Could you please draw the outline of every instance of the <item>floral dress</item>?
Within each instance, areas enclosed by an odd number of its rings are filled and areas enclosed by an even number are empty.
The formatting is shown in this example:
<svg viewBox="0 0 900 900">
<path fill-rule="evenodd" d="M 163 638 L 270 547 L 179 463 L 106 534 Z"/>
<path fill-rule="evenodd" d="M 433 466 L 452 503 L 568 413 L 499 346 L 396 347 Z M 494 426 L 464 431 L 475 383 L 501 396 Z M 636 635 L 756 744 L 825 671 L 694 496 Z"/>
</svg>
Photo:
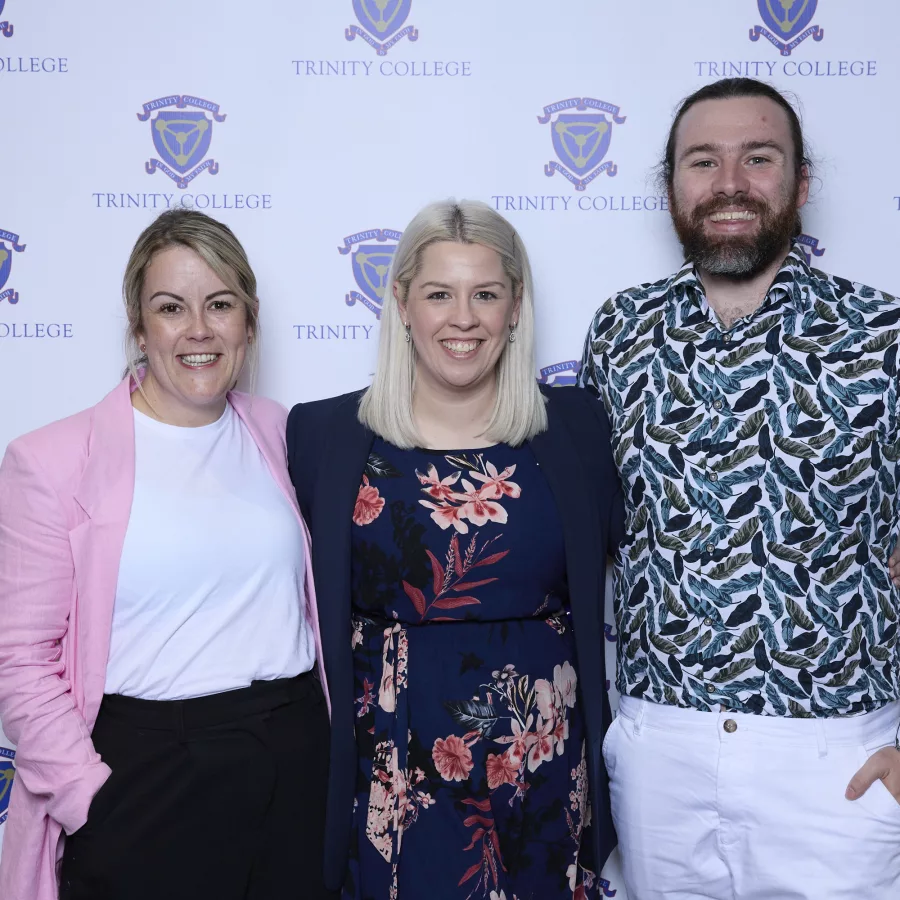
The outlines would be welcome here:
<svg viewBox="0 0 900 900">
<path fill-rule="evenodd" d="M 601 884 L 593 866 L 583 721 L 579 708 L 574 640 L 568 610 L 562 528 L 550 489 L 528 446 L 497 445 L 478 451 L 404 451 L 377 439 L 361 480 L 352 525 L 353 644 L 359 762 L 350 867 L 343 896 L 357 900 L 480 898 L 491 900 L 545 900 L 600 897 Z"/>
</svg>

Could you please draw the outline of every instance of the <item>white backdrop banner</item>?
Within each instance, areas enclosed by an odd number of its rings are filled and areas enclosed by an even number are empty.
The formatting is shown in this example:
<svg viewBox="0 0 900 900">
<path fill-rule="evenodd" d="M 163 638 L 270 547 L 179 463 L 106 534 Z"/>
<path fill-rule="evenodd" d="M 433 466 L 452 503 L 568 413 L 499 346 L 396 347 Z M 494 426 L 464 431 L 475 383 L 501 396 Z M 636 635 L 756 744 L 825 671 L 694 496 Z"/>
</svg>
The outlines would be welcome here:
<svg viewBox="0 0 900 900">
<path fill-rule="evenodd" d="M 403 226 L 425 202 L 450 197 L 483 199 L 514 222 L 527 244 L 536 276 L 540 379 L 571 384 L 591 314 L 615 290 L 668 275 L 681 263 L 665 202 L 652 177 L 676 102 L 691 91 L 722 76 L 757 76 L 797 95 L 820 177 L 804 216 L 804 241 L 815 265 L 884 290 L 900 290 L 897 255 L 900 220 L 900 177 L 889 159 L 900 138 L 897 106 L 899 5 L 895 0 L 639 0 L 555 0 L 330 0 L 326 2 L 159 0 L 151 6 L 114 0 L 0 0 L 0 173 L 0 451 L 16 436 L 95 403 L 115 385 L 123 368 L 122 271 L 135 237 L 160 212 L 175 205 L 192 206 L 228 222 L 245 245 L 260 280 L 263 358 L 258 390 L 288 405 L 365 386 L 372 370 L 386 270 Z M 0 732 L 0 824 L 5 820 L 14 769 L 14 749 Z M 625 894 L 613 869 L 607 896 Z M 178 132 L 196 135 L 179 145 Z"/>
</svg>

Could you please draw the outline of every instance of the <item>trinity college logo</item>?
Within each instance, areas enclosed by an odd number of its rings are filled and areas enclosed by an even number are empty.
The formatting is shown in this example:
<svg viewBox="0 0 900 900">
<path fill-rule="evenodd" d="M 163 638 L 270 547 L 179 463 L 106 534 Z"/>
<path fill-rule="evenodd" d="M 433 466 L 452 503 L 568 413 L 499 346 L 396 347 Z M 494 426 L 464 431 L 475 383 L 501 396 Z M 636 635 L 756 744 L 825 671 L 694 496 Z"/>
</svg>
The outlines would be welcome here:
<svg viewBox="0 0 900 900">
<path fill-rule="evenodd" d="M 389 287 L 387 282 L 388 274 L 397 243 L 402 236 L 402 232 L 386 229 L 374 229 L 357 233 L 344 238 L 344 246 L 338 248 L 339 253 L 351 256 L 353 274 L 361 292 L 351 291 L 346 295 L 345 302 L 350 307 L 358 302 L 364 305 L 380 319 L 385 292 Z"/>
<path fill-rule="evenodd" d="M 419 31 L 413 26 L 402 27 L 409 16 L 412 0 L 353 0 L 352 6 L 360 25 L 352 25 L 345 29 L 345 39 L 352 42 L 358 35 L 375 50 L 379 56 L 385 56 L 388 50 L 405 37 L 409 37 L 409 41 L 417 41 Z"/>
<path fill-rule="evenodd" d="M 792 51 L 807 38 L 811 36 L 817 42 L 824 38 L 824 31 L 820 26 L 810 24 L 816 12 L 818 0 L 757 0 L 758 10 L 766 26 L 758 25 L 750 29 L 750 39 L 757 42 L 762 36 L 779 49 L 782 56 L 790 56 Z"/>
<path fill-rule="evenodd" d="M 8 38 L 12 36 L 14 32 L 14 27 L 9 21 L 2 21 L 0 24 L 0 34 Z M 2 15 L 6 0 L 0 0 L 0 15 Z"/>
<path fill-rule="evenodd" d="M 4 289 L 10 276 L 12 263 L 12 251 L 23 252 L 26 248 L 25 244 L 19 245 L 19 235 L 0 229 L 0 302 L 7 300 L 9 304 L 16 304 L 19 300 L 19 293 L 12 289 Z M 0 777 L 2 777 L 2 770 L 0 770 Z M 2 788 L 2 781 L 0 781 L 0 788 Z"/>
<path fill-rule="evenodd" d="M 185 95 L 174 95 L 143 103 L 143 113 L 136 114 L 140 122 L 150 121 L 153 144 L 161 159 L 150 159 L 145 165 L 146 172 L 151 175 L 158 169 L 170 177 L 181 190 L 206 169 L 212 175 L 218 174 L 219 166 L 213 159 L 204 159 L 210 149 L 214 121 L 222 123 L 227 116 L 219 114 L 219 105 L 199 98 Z M 158 110 L 157 116 L 152 117 L 152 113 Z"/>
<path fill-rule="evenodd" d="M 580 363 L 575 360 L 569 360 L 540 369 L 539 383 L 546 384 L 552 386 L 559 386 L 572 385 L 576 384 L 577 377 L 580 367 Z"/>
<path fill-rule="evenodd" d="M 15 769 L 13 763 L 15 752 L 11 749 L 4 747 L 0 747 L 0 825 L 4 824 L 7 818 L 11 789 L 15 774 Z"/>
<path fill-rule="evenodd" d="M 802 234 L 795 238 L 795 241 L 801 245 L 801 248 L 806 257 L 807 263 L 813 265 L 813 256 L 820 257 L 826 252 L 824 248 L 818 248 L 818 239 L 806 234 Z"/>
<path fill-rule="evenodd" d="M 585 97 L 568 99 L 545 107 L 542 115 L 537 117 L 540 124 L 551 124 L 552 144 L 558 159 L 545 164 L 544 173 L 550 178 L 557 171 L 573 184 L 576 190 L 581 191 L 604 171 L 609 176 L 617 175 L 617 165 L 611 161 L 603 161 L 610 147 L 613 123 L 621 125 L 626 121 L 626 116 L 619 117 L 619 107 L 594 99 Z"/>
</svg>

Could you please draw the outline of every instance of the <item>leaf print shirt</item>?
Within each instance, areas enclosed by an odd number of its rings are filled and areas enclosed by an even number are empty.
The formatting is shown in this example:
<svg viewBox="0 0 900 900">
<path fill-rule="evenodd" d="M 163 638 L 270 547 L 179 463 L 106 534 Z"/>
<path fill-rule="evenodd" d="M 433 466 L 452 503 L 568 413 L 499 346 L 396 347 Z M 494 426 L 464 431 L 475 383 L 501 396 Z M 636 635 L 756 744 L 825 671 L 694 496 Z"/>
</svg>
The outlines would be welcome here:
<svg viewBox="0 0 900 900">
<path fill-rule="evenodd" d="M 759 309 L 726 330 L 717 320 L 691 263 L 670 278 L 630 289 L 608 300 L 594 317 L 585 348 L 579 383 L 600 393 L 612 420 L 613 448 L 626 496 L 628 533 L 616 567 L 616 611 L 619 634 L 619 692 L 673 705 L 798 717 L 854 714 L 874 709 L 898 697 L 896 646 L 898 596 L 887 575 L 887 558 L 898 529 L 897 363 L 900 305 L 894 297 L 810 268 L 800 247 L 794 246 Z"/>
</svg>

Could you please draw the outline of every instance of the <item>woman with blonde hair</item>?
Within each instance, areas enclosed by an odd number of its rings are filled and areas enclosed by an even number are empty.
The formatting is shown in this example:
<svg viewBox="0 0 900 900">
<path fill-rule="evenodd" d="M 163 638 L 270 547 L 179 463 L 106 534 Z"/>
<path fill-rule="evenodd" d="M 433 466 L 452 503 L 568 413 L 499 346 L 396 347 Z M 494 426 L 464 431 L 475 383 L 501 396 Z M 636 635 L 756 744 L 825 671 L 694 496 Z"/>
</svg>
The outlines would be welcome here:
<svg viewBox="0 0 900 900">
<path fill-rule="evenodd" d="M 0 897 L 12 900 L 231 900 L 328 897 L 320 873 L 329 738 L 326 699 L 314 668 L 321 657 L 307 533 L 287 474 L 284 440 L 285 410 L 276 403 L 233 390 L 258 339 L 256 279 L 241 245 L 228 227 L 196 211 L 177 209 L 164 213 L 141 234 L 131 254 L 124 280 L 129 349 L 127 378 L 97 405 L 11 442 L 0 468 L 0 712 L 4 730 L 17 743 L 16 770 L 0 868 Z"/>
<path fill-rule="evenodd" d="M 525 249 L 513 226 L 483 203 L 450 201 L 427 206 L 411 221 L 396 249 L 384 296 L 376 373 L 369 390 L 294 407 L 288 422 L 288 461 L 302 510 L 311 526 L 333 718 L 326 838 L 326 882 L 354 899 L 600 897 L 600 868 L 613 843 L 600 747 L 610 717 L 605 692 L 602 597 L 607 550 L 620 537 L 622 507 L 605 414 L 596 398 L 575 388 L 543 389 L 535 381 L 532 279 Z"/>
</svg>

